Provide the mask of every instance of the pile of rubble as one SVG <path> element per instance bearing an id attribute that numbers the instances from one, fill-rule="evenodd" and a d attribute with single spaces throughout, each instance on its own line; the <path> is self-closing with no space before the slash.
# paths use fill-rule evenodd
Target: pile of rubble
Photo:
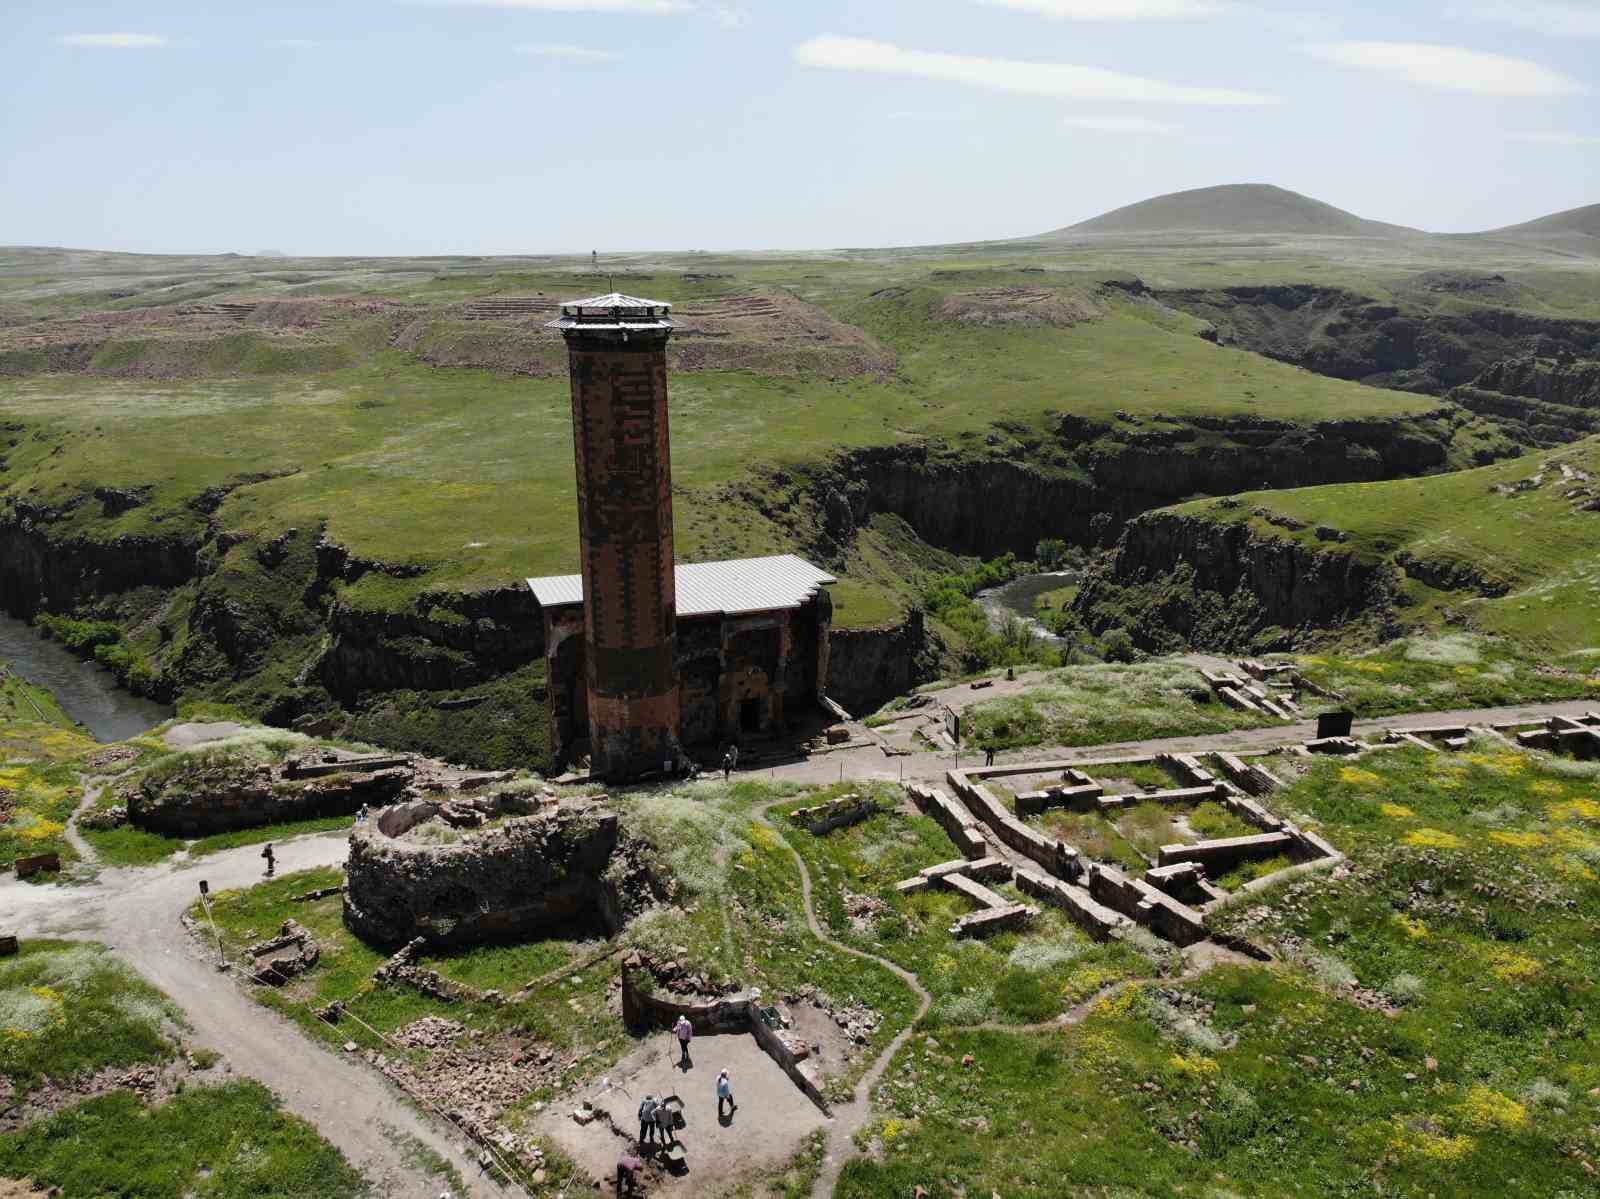
<path id="1" fill-rule="evenodd" d="M 859 1045 L 867 1044 L 883 1019 L 883 1015 L 871 1006 L 858 1002 L 842 1005 L 838 1004 L 813 984 L 806 984 L 786 997 L 791 1006 L 807 1003 L 826 1014 L 844 1033 L 849 1040 Z"/>
<path id="2" fill-rule="evenodd" d="M 251 945 L 244 950 L 245 967 L 251 980 L 264 985 L 283 986 L 292 978 L 309 970 L 320 960 L 320 947 L 309 931 L 291 918 L 284 922 L 277 936 Z"/>

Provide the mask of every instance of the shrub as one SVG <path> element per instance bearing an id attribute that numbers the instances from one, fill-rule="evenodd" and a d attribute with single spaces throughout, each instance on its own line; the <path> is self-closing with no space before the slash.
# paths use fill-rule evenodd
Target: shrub
<path id="1" fill-rule="evenodd" d="M 1137 655 L 1130 633 L 1124 628 L 1116 628 L 1107 632 L 1102 639 L 1102 654 L 1107 661 L 1122 663 L 1130 663 L 1136 661 Z"/>

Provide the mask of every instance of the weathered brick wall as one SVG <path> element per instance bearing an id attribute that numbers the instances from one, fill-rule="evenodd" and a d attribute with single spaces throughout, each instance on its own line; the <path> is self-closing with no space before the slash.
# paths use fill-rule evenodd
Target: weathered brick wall
<path id="1" fill-rule="evenodd" d="M 673 526 L 664 331 L 634 333 L 626 340 L 574 332 L 568 338 L 585 604 L 587 673 L 592 770 L 606 778 L 636 777 L 678 762 L 680 715 L 675 656 L 676 629 Z"/>

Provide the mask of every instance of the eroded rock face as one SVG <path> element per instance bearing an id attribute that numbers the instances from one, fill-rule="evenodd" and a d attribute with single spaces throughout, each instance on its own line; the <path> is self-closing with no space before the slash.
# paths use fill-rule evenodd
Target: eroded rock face
<path id="1" fill-rule="evenodd" d="M 598 919 L 614 929 L 651 898 L 650 873 L 623 837 L 617 814 L 601 801 L 555 804 L 531 795 L 484 797 L 494 823 L 442 845 L 403 835 L 437 816 L 445 805 L 433 799 L 398 805 L 356 825 L 351 838 L 344 911 L 345 924 L 368 942 L 393 947 L 420 937 L 431 946 L 451 946 L 511 939 L 553 924 Z"/>

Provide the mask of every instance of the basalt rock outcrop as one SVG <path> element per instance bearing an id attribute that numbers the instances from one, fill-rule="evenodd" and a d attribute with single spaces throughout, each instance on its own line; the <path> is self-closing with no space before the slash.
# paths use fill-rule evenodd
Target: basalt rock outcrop
<path id="1" fill-rule="evenodd" d="M 1265 629 L 1288 631 L 1337 626 L 1359 617 L 1371 619 L 1391 609 L 1398 580 L 1392 567 L 1365 559 L 1336 542 L 1312 545 L 1260 531 L 1247 521 L 1222 521 L 1164 510 L 1147 514 L 1130 523 L 1114 552 L 1086 575 L 1073 608 L 1089 628 L 1125 627 L 1144 648 L 1168 650 L 1191 644 L 1225 650 L 1244 648 Z"/>

